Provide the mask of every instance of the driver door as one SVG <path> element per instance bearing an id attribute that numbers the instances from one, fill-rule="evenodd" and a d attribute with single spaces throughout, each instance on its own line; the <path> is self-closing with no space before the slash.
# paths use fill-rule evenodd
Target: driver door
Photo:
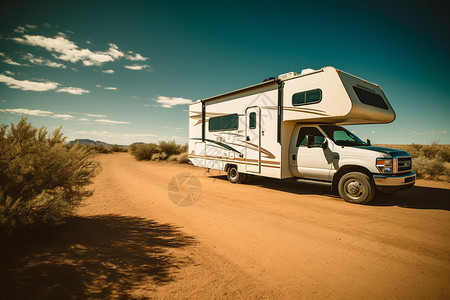
<path id="1" fill-rule="evenodd" d="M 296 143 L 296 150 L 297 156 L 295 160 L 296 166 L 298 173 L 297 175 L 302 178 L 307 178 L 327 181 L 331 180 L 331 173 L 333 158 L 332 152 L 328 147 L 329 143 L 326 142 L 326 138 L 318 128 L 314 127 L 301 127 L 299 131 Z M 307 141 L 308 137 L 312 139 L 308 147 Z M 322 146 L 326 143 L 325 149 Z"/>

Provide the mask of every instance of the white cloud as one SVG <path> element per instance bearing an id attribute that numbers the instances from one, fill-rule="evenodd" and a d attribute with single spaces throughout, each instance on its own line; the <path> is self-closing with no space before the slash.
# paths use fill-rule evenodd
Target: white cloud
<path id="1" fill-rule="evenodd" d="M 92 114 L 84 113 L 85 117 L 86 116 L 97 118 L 106 118 L 107 116 L 108 115 L 98 114 Z"/>
<path id="2" fill-rule="evenodd" d="M 95 122 L 107 124 L 132 124 L 129 122 L 120 121 L 116 121 L 105 119 L 97 119 L 99 120 L 95 120 Z"/>
<path id="3" fill-rule="evenodd" d="M 11 77 L 3 75 L 0 75 L 0 82 L 3 82 L 11 88 L 24 90 L 35 91 L 47 91 L 51 90 L 56 89 L 59 84 L 55 82 L 45 81 L 47 82 L 36 82 L 25 80 L 17 80 Z"/>
<path id="4" fill-rule="evenodd" d="M 375 131 L 371 131 L 372 134 L 375 134 L 377 132 Z"/>
<path id="5" fill-rule="evenodd" d="M 77 119 L 77 121 L 91 121 L 89 119 L 85 118 L 81 118 Z"/>
<path id="6" fill-rule="evenodd" d="M 109 90 L 117 90 L 117 87 L 104 87 L 104 89 Z"/>
<path id="7" fill-rule="evenodd" d="M 94 86 L 101 88 L 99 87 L 103 87 L 102 86 L 97 84 L 97 85 Z"/>
<path id="8" fill-rule="evenodd" d="M 126 59 L 132 61 L 145 61 L 149 58 L 145 57 L 144 57 L 140 54 L 136 53 L 133 57 L 133 55 L 126 55 Z"/>
<path id="9" fill-rule="evenodd" d="M 16 74 L 8 70 L 6 70 L 5 73 L 9 75 L 14 75 Z"/>
<path id="10" fill-rule="evenodd" d="M 14 32 L 19 33 L 24 33 L 26 31 L 25 27 L 19 26 L 15 29 L 14 28 Z"/>
<path id="11" fill-rule="evenodd" d="M 161 107 L 168 108 L 172 108 L 173 106 L 180 105 L 186 105 L 191 103 L 193 101 L 192 100 L 179 97 L 172 97 L 158 96 L 158 97 L 156 100 L 157 103 L 160 104 Z"/>
<path id="12" fill-rule="evenodd" d="M 134 96 L 131 97 L 134 99 L 138 99 L 140 97 Z"/>
<path id="13" fill-rule="evenodd" d="M 23 58 L 33 64 L 55 68 L 66 68 L 66 66 L 60 63 L 55 62 L 41 57 L 35 57 L 33 54 L 29 53 L 25 55 L 24 54 Z"/>
<path id="14" fill-rule="evenodd" d="M 90 91 L 89 90 L 85 90 L 81 88 L 73 87 L 64 87 L 66 88 L 61 88 L 56 91 L 59 92 L 64 92 L 76 95 L 81 95 L 86 93 L 90 93 Z"/>
<path id="15" fill-rule="evenodd" d="M 2 52 L 0 52 L 0 56 L 3 57 L 7 56 Z"/>
<path id="16" fill-rule="evenodd" d="M 424 132 L 412 131 L 412 134 L 419 135 L 433 135 L 437 133 L 440 134 L 446 134 L 449 132 L 447 131 L 434 131 Z"/>
<path id="17" fill-rule="evenodd" d="M 35 116 L 49 116 L 53 115 L 53 112 L 47 111 L 36 110 L 32 110 L 21 108 L 17 109 L 0 109 L 0 111 L 9 113 L 14 114 L 30 115 Z"/>
<path id="18" fill-rule="evenodd" d="M 14 32 L 19 33 L 24 33 L 24 32 L 29 30 L 31 29 L 35 29 L 38 27 L 35 25 L 25 25 L 24 27 L 22 26 L 18 26 L 15 30 L 14 28 Z"/>
<path id="19" fill-rule="evenodd" d="M 76 118 L 74 116 L 67 114 L 55 114 L 51 117 L 54 118 L 58 118 L 66 120 L 72 119 Z"/>
<path id="20" fill-rule="evenodd" d="M 131 70 L 141 70 L 149 67 L 149 65 L 139 65 L 133 64 L 135 65 L 125 65 L 124 67 Z"/>
<path id="21" fill-rule="evenodd" d="M 8 57 L 4 59 L 3 62 L 11 65 L 20 66 L 27 66 L 26 64 L 22 64 L 14 61 L 10 58 L 8 58 Z"/>
<path id="22" fill-rule="evenodd" d="M 36 35 L 24 35 L 23 37 L 13 38 L 14 41 L 28 45 L 41 47 L 52 53 L 55 58 L 74 63 L 81 61 L 86 66 L 99 66 L 105 63 L 114 61 L 124 56 L 123 52 L 119 50 L 117 45 L 110 43 L 108 51 L 92 51 L 88 49 L 81 49 L 73 42 L 67 39 L 63 33 L 60 33 L 52 38 Z"/>
<path id="23" fill-rule="evenodd" d="M 103 70 L 102 72 L 106 74 L 112 74 L 116 71 L 110 69 L 108 70 Z"/>

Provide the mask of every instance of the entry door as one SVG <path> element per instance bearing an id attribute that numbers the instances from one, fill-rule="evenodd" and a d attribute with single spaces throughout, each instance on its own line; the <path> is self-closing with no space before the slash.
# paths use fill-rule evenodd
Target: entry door
<path id="1" fill-rule="evenodd" d="M 261 137 L 260 114 L 260 107 L 250 107 L 246 109 L 246 156 L 245 154 L 246 162 L 246 171 L 250 172 L 259 173 L 261 172 Z"/>

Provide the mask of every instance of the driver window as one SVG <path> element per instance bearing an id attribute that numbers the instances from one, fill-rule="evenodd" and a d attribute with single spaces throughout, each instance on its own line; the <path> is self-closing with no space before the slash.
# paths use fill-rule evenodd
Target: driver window
<path id="1" fill-rule="evenodd" d="M 309 135 L 314 137 L 314 143 L 312 147 L 321 147 L 325 140 L 325 138 L 321 132 L 315 127 L 302 127 L 299 132 L 299 133 L 296 145 L 297 147 L 302 146 L 306 147 L 306 136 Z"/>

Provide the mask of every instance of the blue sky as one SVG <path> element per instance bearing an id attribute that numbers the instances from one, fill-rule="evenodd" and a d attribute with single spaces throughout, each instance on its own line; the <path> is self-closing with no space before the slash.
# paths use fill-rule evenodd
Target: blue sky
<path id="1" fill-rule="evenodd" d="M 450 94 L 449 90 L 450 44 L 448 30 L 450 23 L 443 1 L 428 1 L 421 4 L 398 1 L 258 1 L 22 1 L 9 4 L 0 13 L 0 124 L 16 123 L 25 114 L 35 126 L 57 127 L 61 124 L 68 139 L 85 138 L 120 144 L 174 139 L 181 144 L 187 142 L 188 102 L 261 82 L 264 78 L 307 68 L 335 67 L 380 85 L 397 113 L 397 118 L 392 124 L 351 126 L 358 136 L 382 144 L 430 143 L 434 141 L 450 145 Z"/>

